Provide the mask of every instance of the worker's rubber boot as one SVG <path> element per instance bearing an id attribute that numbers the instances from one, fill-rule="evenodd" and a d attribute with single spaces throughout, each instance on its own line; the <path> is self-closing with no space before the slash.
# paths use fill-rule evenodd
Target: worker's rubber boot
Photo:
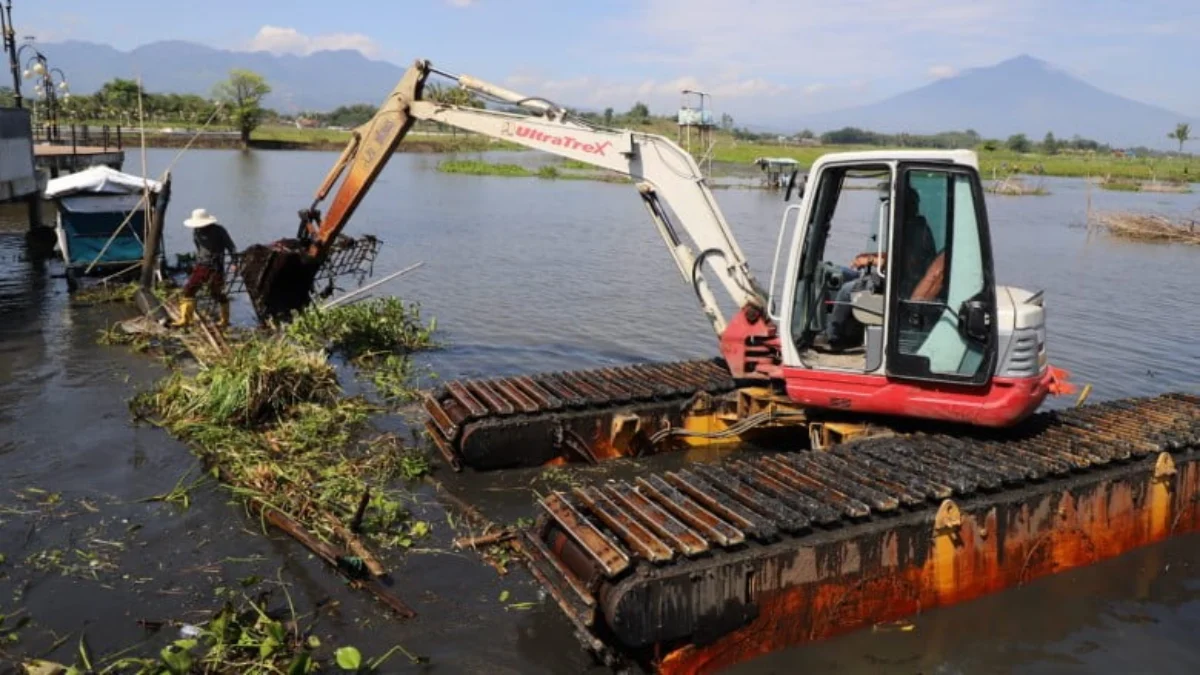
<path id="1" fill-rule="evenodd" d="M 194 299 L 188 298 L 183 298 L 180 303 L 180 311 L 181 317 L 177 321 L 173 322 L 172 326 L 178 328 L 186 327 L 191 325 L 195 310 L 195 303 Z"/>
<path id="2" fill-rule="evenodd" d="M 230 318 L 230 305 L 228 301 L 220 302 L 218 306 L 219 313 L 218 328 L 223 331 L 229 324 Z"/>

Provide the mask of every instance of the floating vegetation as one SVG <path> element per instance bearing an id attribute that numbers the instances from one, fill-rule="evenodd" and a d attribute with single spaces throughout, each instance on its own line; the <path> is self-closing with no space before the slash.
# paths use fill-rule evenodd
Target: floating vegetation
<path id="1" fill-rule="evenodd" d="M 135 414 L 166 428 L 174 435 L 192 444 L 200 458 L 239 496 L 278 511 L 326 541 L 337 540 L 354 549 L 360 544 L 349 530 L 359 529 L 382 546 L 396 546 L 412 538 L 413 527 L 403 506 L 404 492 L 387 489 L 392 480 L 415 477 L 411 455 L 418 452 L 393 443 L 361 439 L 369 414 L 375 409 L 360 397 L 343 397 L 334 369 L 322 351 L 309 349 L 277 334 L 237 344 L 193 375 L 175 371 L 149 391 L 138 395 L 131 404 Z M 365 518 L 354 516 L 368 493 Z"/>
<path id="2" fill-rule="evenodd" d="M 302 346 L 338 352 L 355 362 L 362 362 L 384 355 L 404 354 L 436 347 L 432 336 L 436 328 L 436 320 L 431 320 L 428 325 L 422 324 L 419 303 L 407 304 L 397 298 L 387 297 L 325 309 L 311 306 L 296 315 L 286 328 L 287 336 Z"/>
<path id="3" fill-rule="evenodd" d="M 987 192 L 1000 195 L 1011 196 L 1041 196 L 1048 195 L 1049 191 L 1045 188 L 1044 183 L 1040 181 L 1035 185 L 1030 185 L 1024 182 L 1020 177 L 1014 176 L 1010 176 L 1000 180 L 992 182 L 987 188 Z"/>
<path id="4" fill-rule="evenodd" d="M 419 393 L 414 384 L 417 370 L 409 357 L 412 352 L 431 349 L 437 346 L 432 336 L 436 328 L 436 319 L 422 324 L 419 304 L 406 304 L 397 298 L 387 297 L 325 309 L 310 307 L 295 316 L 286 329 L 287 335 L 298 344 L 343 355 L 369 378 L 382 398 L 389 403 L 402 403 L 414 400 Z"/>
<path id="5" fill-rule="evenodd" d="M 1111 212 L 1094 215 L 1088 229 L 1097 228 L 1107 232 L 1113 236 L 1131 240 L 1153 242 L 1182 243 L 1200 245 L 1200 230 L 1195 219 L 1174 219 L 1159 215 L 1129 212 Z"/>
<path id="6" fill-rule="evenodd" d="M 445 160 L 438 165 L 438 170 L 444 173 L 514 177 L 528 177 L 536 175 L 534 172 L 520 165 L 508 163 L 494 163 L 478 160 Z"/>
<path id="7" fill-rule="evenodd" d="M 415 367 L 411 359 L 405 356 L 388 355 L 384 359 L 375 361 L 369 370 L 370 378 L 381 398 L 387 402 L 395 404 L 411 402 L 419 398 L 419 389 L 416 385 L 418 379 Z M 429 373 L 429 377 L 433 377 L 433 373 Z"/>
<path id="8" fill-rule="evenodd" d="M 83 304 L 131 304 L 135 301 L 135 297 L 140 284 L 136 282 L 126 283 L 99 283 L 82 288 L 73 294 L 72 301 Z"/>
<path id="9" fill-rule="evenodd" d="M 1153 180 L 1141 184 L 1140 188 L 1141 192 L 1160 193 L 1187 194 L 1192 192 L 1190 184 L 1182 182 L 1171 181 L 1163 182 Z"/>
<path id="10" fill-rule="evenodd" d="M 1113 191 L 1136 192 L 1140 191 L 1141 183 L 1136 179 L 1107 176 L 1096 182 L 1103 189 Z"/>
<path id="11" fill-rule="evenodd" d="M 274 612 L 267 609 L 267 593 L 260 593 L 254 600 L 245 596 L 237 608 L 229 601 L 208 621 L 198 625 L 184 624 L 179 637 L 163 647 L 155 657 L 123 657 L 128 650 L 103 658 L 94 657 L 85 639 L 81 637 L 77 651 L 77 661 L 71 666 L 43 660 L 27 661 L 24 665 L 29 673 L 64 675 L 78 673 L 148 675 L 184 675 L 194 673 L 218 675 L 248 674 L 253 675 L 282 674 L 297 675 L 321 672 L 377 673 L 382 665 L 400 653 L 413 664 L 427 663 L 427 659 L 413 654 L 398 644 L 379 657 L 366 660 L 358 649 L 349 645 L 333 648 L 325 647 L 312 626 L 304 626 L 287 595 L 287 607 Z"/>
<path id="12" fill-rule="evenodd" d="M 142 353 L 149 351 L 153 344 L 151 338 L 146 334 L 126 331 L 119 322 L 98 331 L 97 343 L 103 345 L 128 345 L 133 352 Z"/>
<path id="13" fill-rule="evenodd" d="M 94 284 L 88 285 L 73 293 L 71 297 L 72 303 L 84 305 L 115 304 L 132 304 L 136 302 L 137 291 L 140 287 L 140 283 L 135 281 L 127 282 L 117 282 L 101 281 Z M 171 298 L 182 293 L 182 288 L 175 285 L 170 285 L 159 282 L 154 285 L 153 291 L 161 297 Z"/>
<path id="14" fill-rule="evenodd" d="M 588 180 L 606 182 L 631 182 L 627 176 L 602 169 L 584 162 L 573 160 L 566 160 L 555 165 L 543 165 L 535 171 L 520 165 L 508 163 L 494 163 L 478 160 L 446 160 L 437 165 L 440 172 L 470 175 L 485 175 L 511 177 L 534 177 L 550 180 Z"/>
<path id="15" fill-rule="evenodd" d="M 1123 177 L 1106 176 L 1095 181 L 1102 189 L 1114 191 L 1187 194 L 1192 192 L 1190 184 L 1180 180 L 1172 180 L 1162 181 L 1155 179 L 1144 181 L 1132 178 Z"/>

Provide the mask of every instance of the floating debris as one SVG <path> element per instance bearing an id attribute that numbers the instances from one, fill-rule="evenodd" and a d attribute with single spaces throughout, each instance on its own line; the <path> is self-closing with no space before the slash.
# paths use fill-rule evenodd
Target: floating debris
<path id="1" fill-rule="evenodd" d="M 1039 181 L 1036 185 L 1030 185 L 1025 183 L 1022 178 L 1015 176 L 1010 176 L 1000 180 L 992 182 L 987 188 L 987 192 L 994 194 L 1009 196 L 1042 196 L 1050 194 L 1045 187 L 1043 182 Z"/>
<path id="2" fill-rule="evenodd" d="M 1188 194 L 1192 192 L 1190 184 L 1186 182 L 1175 180 L 1161 181 L 1154 179 L 1147 181 L 1124 177 L 1114 177 L 1110 175 L 1093 181 L 1103 189 L 1115 191 Z"/>
<path id="3" fill-rule="evenodd" d="M 366 542 L 385 548 L 406 548 L 431 531 L 428 523 L 411 519 L 404 505 L 408 492 L 390 487 L 395 482 L 420 477 L 429 471 L 429 462 L 419 450 L 406 447 L 395 436 L 366 434 L 368 416 L 378 408 L 361 396 L 345 397 L 326 347 L 343 353 L 358 363 L 380 363 L 393 397 L 412 389 L 403 378 L 411 371 L 401 364 L 410 352 L 432 344 L 432 326 L 420 326 L 416 310 L 392 298 L 323 312 L 315 307 L 304 311 L 298 324 L 276 333 L 251 333 L 204 358 L 204 367 L 193 373 L 176 370 L 130 402 L 136 416 L 158 424 L 189 444 L 207 467 L 256 513 L 306 546 L 358 586 L 371 592 L 403 617 L 414 613 L 378 580 L 387 573 Z"/>
<path id="4" fill-rule="evenodd" d="M 1131 212 L 1106 212 L 1094 215 L 1089 225 L 1089 229 L 1095 228 L 1107 232 L 1111 235 L 1119 238 L 1139 241 L 1177 243 L 1200 245 L 1200 229 L 1195 218 L 1173 218 L 1160 215 Z"/>

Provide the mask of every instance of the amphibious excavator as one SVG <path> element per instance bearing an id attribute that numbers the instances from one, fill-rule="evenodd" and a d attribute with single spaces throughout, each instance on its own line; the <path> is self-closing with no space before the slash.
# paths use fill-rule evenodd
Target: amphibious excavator
<path id="1" fill-rule="evenodd" d="M 764 428 L 803 427 L 820 445 L 864 432 L 866 418 L 902 418 L 946 421 L 975 426 L 1005 427 L 1023 420 L 1040 405 L 1055 383 L 1055 370 L 1047 363 L 1043 295 L 995 283 L 985 198 L 972 151 L 891 151 L 840 153 L 823 156 L 811 168 L 799 203 L 784 210 L 769 286 L 758 283 L 694 157 L 664 136 L 596 126 L 541 98 L 524 96 L 467 76 L 446 75 L 465 88 L 525 113 L 446 104 L 422 98 L 425 81 L 437 70 L 420 61 L 408 71 L 372 120 L 359 129 L 301 217 L 298 236 L 290 250 L 275 252 L 272 273 L 260 275 L 251 296 L 285 314 L 304 301 L 304 287 L 287 275 L 318 266 L 393 152 L 417 119 L 435 122 L 551 153 L 629 176 L 681 275 L 693 290 L 718 339 L 721 359 L 452 383 L 426 402 L 429 432 L 450 464 L 481 469 L 543 463 L 557 458 L 594 461 L 608 456 L 642 454 L 681 438 L 697 442 L 737 440 Z M 838 209 L 856 180 L 879 186 L 873 249 L 857 281 L 846 279 L 857 272 L 822 259 Z M 858 341 L 833 352 L 816 345 L 832 317 L 841 313 Z M 706 278 L 714 276 L 737 309 L 726 318 Z M 324 217 L 317 208 L 347 168 L 348 172 Z"/>
<path id="2" fill-rule="evenodd" d="M 301 217 L 296 237 L 261 248 L 246 287 L 257 307 L 282 316 L 306 303 L 317 271 L 336 251 L 337 237 L 389 158 L 417 120 L 436 122 L 582 162 L 629 177 L 681 275 L 696 295 L 717 336 L 720 358 L 451 382 L 426 397 L 427 433 L 453 469 L 487 470 L 641 456 L 700 444 L 750 443 L 720 458 L 554 492 L 538 500 L 538 521 L 514 539 L 531 572 L 564 612 L 583 645 L 608 663 L 632 660 L 665 672 L 703 672 L 806 641 L 970 598 L 1111 556 L 1200 526 L 1200 398 L 1182 392 L 1036 412 L 1048 395 L 1071 390 L 1047 359 L 1044 295 L 996 283 L 984 194 L 973 152 L 900 150 L 827 154 L 789 182 L 780 227 L 768 285 L 757 282 L 694 158 L 664 136 L 594 125 L 556 104 L 416 61 L 369 122 L 359 128 Z M 872 247 L 849 268 L 823 259 L 850 189 L 872 190 Z M 423 88 L 437 74 L 496 105 L 470 108 L 426 99 Z M 737 309 L 725 316 L 708 281 L 713 276 Z M 317 208 L 345 174 L 326 214 Z"/>

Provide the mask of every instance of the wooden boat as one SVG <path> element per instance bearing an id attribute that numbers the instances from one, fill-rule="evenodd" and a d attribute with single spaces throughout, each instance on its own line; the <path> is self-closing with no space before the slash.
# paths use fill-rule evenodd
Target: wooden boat
<path id="1" fill-rule="evenodd" d="M 65 265 L 69 287 L 73 290 L 82 276 L 117 277 L 138 272 L 145 252 L 143 247 L 147 226 L 155 210 L 165 213 L 169 195 L 162 182 L 126 173 L 104 166 L 97 166 L 48 181 L 42 196 L 56 206 L 55 227 L 58 251 Z M 164 246 L 160 240 L 156 257 L 160 266 L 165 258 Z"/>

